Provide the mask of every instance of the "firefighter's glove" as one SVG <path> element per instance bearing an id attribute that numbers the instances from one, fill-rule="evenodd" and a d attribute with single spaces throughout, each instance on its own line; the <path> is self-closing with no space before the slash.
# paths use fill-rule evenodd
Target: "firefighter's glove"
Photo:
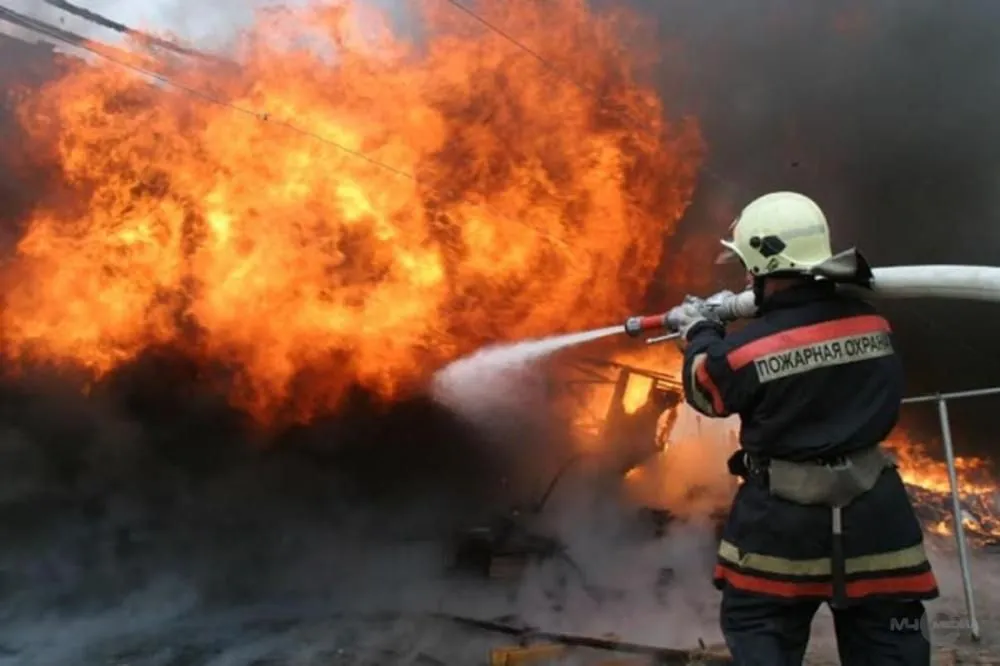
<path id="1" fill-rule="evenodd" d="M 689 295 L 681 305 L 675 307 L 668 312 L 666 321 L 669 329 L 679 333 L 681 340 L 686 341 L 688 332 L 699 322 L 710 320 L 711 313 L 705 304 L 704 300 Z"/>

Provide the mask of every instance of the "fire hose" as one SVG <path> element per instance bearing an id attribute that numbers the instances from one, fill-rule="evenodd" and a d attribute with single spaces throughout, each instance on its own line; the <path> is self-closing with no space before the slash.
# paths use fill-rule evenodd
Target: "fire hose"
<path id="1" fill-rule="evenodd" d="M 1000 302 L 1000 267 L 961 265 L 919 265 L 876 268 L 871 270 L 872 276 L 867 285 L 843 284 L 842 288 L 860 292 L 878 298 L 896 299 L 911 298 L 937 298 L 953 300 L 971 300 Z M 725 323 L 755 316 L 757 310 L 753 291 L 745 291 L 738 294 L 725 294 L 718 298 L 705 300 L 706 315 L 712 315 Z M 677 333 L 670 330 L 667 313 L 653 315 L 629 317 L 624 324 L 625 334 L 636 338 L 646 333 L 667 330 L 668 334 L 646 340 L 651 344 L 678 337 Z"/>

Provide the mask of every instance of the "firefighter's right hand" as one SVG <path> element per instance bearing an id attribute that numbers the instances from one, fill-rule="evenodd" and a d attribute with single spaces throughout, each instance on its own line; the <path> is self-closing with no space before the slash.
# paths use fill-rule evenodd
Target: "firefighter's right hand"
<path id="1" fill-rule="evenodd" d="M 731 291 L 727 290 L 723 290 L 709 297 L 703 301 L 703 313 L 707 318 L 720 323 L 737 318 L 732 310 L 733 305 L 736 295 Z"/>

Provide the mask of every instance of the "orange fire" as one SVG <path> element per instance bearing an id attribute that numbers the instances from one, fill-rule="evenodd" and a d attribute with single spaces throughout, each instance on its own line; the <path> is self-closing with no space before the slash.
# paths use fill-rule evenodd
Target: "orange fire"
<path id="1" fill-rule="evenodd" d="M 425 44 L 408 43 L 360 4 L 325 0 L 305 8 L 264 14 L 245 37 L 237 70 L 187 61 L 171 75 L 183 85 L 226 102 L 217 104 L 155 85 L 112 63 L 76 63 L 60 80 L 27 95 L 18 112 L 37 159 L 51 162 L 62 182 L 41 195 L 15 252 L 4 267 L 4 349 L 13 359 L 82 365 L 99 376 L 155 345 L 172 345 L 227 371 L 232 400 L 264 421 L 285 417 L 304 419 L 335 407 L 347 387 L 357 383 L 386 396 L 396 394 L 444 362 L 483 343 L 604 325 L 637 307 L 671 229 L 689 202 L 703 149 L 694 123 L 668 124 L 656 92 L 640 82 L 646 55 L 623 16 L 593 14 L 582 0 L 488 0 L 476 10 L 541 56 L 535 57 L 444 3 L 430 1 L 423 12 Z"/>
<path id="2" fill-rule="evenodd" d="M 894 455 L 900 465 L 901 475 L 906 483 L 937 492 L 950 492 L 950 482 L 946 463 L 932 458 L 927 452 L 924 446 L 913 441 L 905 432 L 898 431 L 890 437 L 887 447 Z M 956 457 L 955 465 L 962 492 L 968 494 L 991 492 L 995 488 L 987 461 L 974 457 Z"/>
<path id="3" fill-rule="evenodd" d="M 950 494 L 951 488 L 946 462 L 931 457 L 924 445 L 916 442 L 904 432 L 896 431 L 886 446 L 897 458 L 902 478 L 910 487 L 918 507 L 932 498 L 937 500 L 938 511 L 932 511 L 927 507 L 925 524 L 928 530 L 936 534 L 945 535 L 954 535 L 954 520 L 951 514 Z M 976 541 L 994 541 L 1000 538 L 1000 491 L 995 477 L 988 462 L 980 458 L 959 456 L 954 459 L 960 499 L 962 506 L 962 522 L 968 536 Z"/>
<path id="4" fill-rule="evenodd" d="M 569 400 L 572 404 L 568 409 L 574 410 L 573 423 L 581 438 L 580 445 L 586 450 L 592 450 L 601 432 L 603 421 L 608 415 L 615 389 L 613 372 L 605 373 L 610 380 L 606 383 L 594 383 L 584 390 L 580 390 Z M 675 344 L 640 345 L 610 353 L 611 362 L 640 369 L 646 369 L 669 376 L 679 376 L 682 358 Z M 629 377 L 621 403 L 622 410 L 629 415 L 634 414 L 647 404 L 653 383 L 650 377 L 634 374 Z"/>
<path id="5" fill-rule="evenodd" d="M 634 414 L 643 406 L 648 402 L 649 392 L 653 385 L 652 378 L 636 374 L 629 377 L 622 400 L 624 412 L 628 414 Z"/>

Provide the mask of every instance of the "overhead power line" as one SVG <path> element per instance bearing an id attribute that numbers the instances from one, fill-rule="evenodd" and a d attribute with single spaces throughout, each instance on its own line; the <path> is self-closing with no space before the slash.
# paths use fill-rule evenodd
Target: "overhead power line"
<path id="1" fill-rule="evenodd" d="M 0 6 L 0 21 L 4 21 L 88 52 L 120 66 L 207 102 L 219 105 L 274 125 L 279 125 L 295 132 L 317 139 L 346 153 L 401 176 L 412 179 L 413 175 L 385 163 L 324 136 L 279 119 L 273 119 L 268 113 L 254 111 L 213 96 L 191 87 L 176 82 L 169 77 L 159 72 L 128 62 L 126 53 L 114 47 L 89 40 L 77 34 Z"/>
<path id="2" fill-rule="evenodd" d="M 194 57 L 213 62 L 230 65 L 234 64 L 220 57 L 170 41 L 130 27 L 107 17 L 65 0 L 41 0 L 49 5 L 95 24 L 135 38 L 146 44 L 181 55 Z"/>

